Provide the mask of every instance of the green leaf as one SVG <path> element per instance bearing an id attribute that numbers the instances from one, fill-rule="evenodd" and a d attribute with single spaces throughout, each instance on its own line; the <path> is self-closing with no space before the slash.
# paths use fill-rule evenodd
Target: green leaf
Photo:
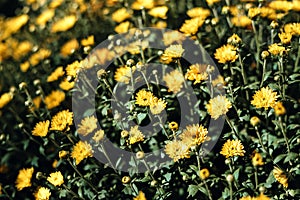
<path id="1" fill-rule="evenodd" d="M 298 157 L 298 153 L 292 152 L 290 152 L 290 154 L 289 152 L 284 160 L 284 163 L 286 163 L 290 161 L 291 160 L 293 160 Z"/>
<path id="2" fill-rule="evenodd" d="M 274 163 L 278 163 L 280 161 L 285 157 L 286 157 L 286 154 L 282 154 L 278 155 L 274 160 Z"/>
<path id="3" fill-rule="evenodd" d="M 189 185 L 188 190 L 189 196 L 193 197 L 194 196 L 195 196 L 199 189 L 199 186 L 195 185 Z"/>
<path id="4" fill-rule="evenodd" d="M 138 115 L 137 113 L 137 120 L 138 124 L 142 124 L 140 123 L 146 118 L 147 114 L 143 113 L 139 113 Z"/>
<path id="5" fill-rule="evenodd" d="M 238 168 L 238 169 L 234 171 L 233 175 L 235 180 L 238 180 L 239 176 L 240 168 Z"/>

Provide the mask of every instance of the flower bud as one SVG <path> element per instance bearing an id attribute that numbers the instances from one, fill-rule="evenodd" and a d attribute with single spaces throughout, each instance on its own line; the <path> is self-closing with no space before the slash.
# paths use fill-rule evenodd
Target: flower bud
<path id="1" fill-rule="evenodd" d="M 22 90 L 28 85 L 24 82 L 21 82 L 19 85 L 19 89 Z"/>
<path id="2" fill-rule="evenodd" d="M 235 177 L 231 174 L 227 175 L 226 179 L 229 183 L 233 182 L 234 178 Z"/>
<path id="3" fill-rule="evenodd" d="M 122 179 L 122 183 L 125 184 L 129 183 L 131 179 L 130 178 L 129 176 L 124 176 Z"/>
<path id="4" fill-rule="evenodd" d="M 145 155 L 143 151 L 138 151 L 136 154 L 136 158 L 139 159 L 143 159 Z"/>
<path id="5" fill-rule="evenodd" d="M 261 57 L 264 59 L 265 59 L 269 56 L 269 52 L 268 51 L 264 51 L 261 53 Z"/>
<path id="6" fill-rule="evenodd" d="M 252 116 L 254 117 L 251 117 L 250 122 L 251 125 L 255 127 L 256 126 L 260 123 L 260 119 L 256 116 Z"/>
<path id="7" fill-rule="evenodd" d="M 152 180 L 150 184 L 152 186 L 150 187 L 155 187 L 157 185 L 157 181 L 156 180 Z"/>

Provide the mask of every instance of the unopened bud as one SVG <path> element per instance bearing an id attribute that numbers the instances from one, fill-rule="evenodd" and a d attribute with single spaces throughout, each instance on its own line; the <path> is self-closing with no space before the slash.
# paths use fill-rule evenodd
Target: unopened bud
<path id="1" fill-rule="evenodd" d="M 229 183 L 233 182 L 234 178 L 235 177 L 231 174 L 227 175 L 226 179 Z"/>

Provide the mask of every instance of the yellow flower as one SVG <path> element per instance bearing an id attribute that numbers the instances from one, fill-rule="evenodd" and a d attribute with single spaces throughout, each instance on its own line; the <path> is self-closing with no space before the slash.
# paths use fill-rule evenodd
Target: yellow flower
<path id="1" fill-rule="evenodd" d="M 114 28 L 115 32 L 116 32 L 120 34 L 122 33 L 126 33 L 129 29 L 131 23 L 128 21 L 126 21 L 119 24 L 120 25 L 115 26 L 115 30 Z"/>
<path id="2" fill-rule="evenodd" d="M 79 141 L 73 148 L 73 151 L 71 153 L 71 157 L 76 160 L 76 165 L 77 165 L 83 160 L 88 157 L 92 157 L 92 149 L 91 145 L 86 142 Z"/>
<path id="3" fill-rule="evenodd" d="M 51 195 L 51 193 L 49 189 L 44 187 L 39 187 L 38 189 L 34 194 L 35 200 L 49 200 L 49 199 Z"/>
<path id="4" fill-rule="evenodd" d="M 79 62 L 78 61 L 74 61 L 74 62 L 68 65 L 67 64 L 66 71 L 68 76 L 76 77 L 77 76 L 77 72 L 79 71 L 81 67 Z"/>
<path id="5" fill-rule="evenodd" d="M 61 5 L 64 1 L 65 0 L 52 0 L 50 4 L 49 3 L 49 8 L 54 8 L 52 9 L 56 8 Z"/>
<path id="6" fill-rule="evenodd" d="M 13 53 L 13 57 L 15 60 L 19 60 L 21 58 L 25 56 L 32 50 L 32 45 L 33 47 L 32 43 L 31 43 L 28 41 L 24 41 L 20 43 L 19 43 L 17 48 L 15 49 Z"/>
<path id="7" fill-rule="evenodd" d="M 279 10 L 287 12 L 293 8 L 293 3 L 288 1 L 281 1 L 275 0 L 277 1 L 272 1 L 268 4 L 268 8 L 269 7 L 275 10 Z"/>
<path id="8" fill-rule="evenodd" d="M 58 164 L 58 160 L 56 159 L 55 159 L 52 164 L 53 169 L 54 168 L 57 168 Z"/>
<path id="9" fill-rule="evenodd" d="M 143 159 L 145 155 L 146 154 L 142 151 L 138 151 L 136 154 L 136 158 L 139 159 Z"/>
<path id="10" fill-rule="evenodd" d="M 50 130 L 55 130 L 62 131 L 66 129 L 69 129 L 69 126 L 73 124 L 73 113 L 68 110 L 65 110 L 61 111 L 54 116 L 51 121 L 51 126 Z"/>
<path id="11" fill-rule="evenodd" d="M 64 183 L 64 179 L 60 171 L 55 172 L 51 173 L 47 179 L 52 185 L 56 186 L 60 186 Z"/>
<path id="12" fill-rule="evenodd" d="M 206 128 L 205 129 L 202 125 L 196 124 L 192 124 L 194 125 L 189 125 L 184 129 L 182 133 L 179 137 L 182 141 L 183 143 L 189 147 L 196 146 L 194 145 L 199 145 L 201 144 L 206 140 L 208 132 Z"/>
<path id="13" fill-rule="evenodd" d="M 190 158 L 190 153 L 189 146 L 182 142 L 183 141 L 178 140 L 174 140 L 165 145 L 165 150 L 166 154 L 176 162 L 180 159 L 189 158 Z"/>
<path id="14" fill-rule="evenodd" d="M 175 42 L 179 43 L 180 44 L 185 40 L 185 36 L 181 33 L 177 31 L 167 31 L 169 32 L 164 32 L 163 35 L 163 41 L 166 46 L 168 46 Z"/>
<path id="15" fill-rule="evenodd" d="M 29 59 L 29 64 L 30 62 L 31 66 L 37 66 L 35 65 L 39 64 L 39 62 L 47 58 L 51 55 L 51 51 L 50 50 L 41 48 L 42 49 L 38 50 L 39 51 L 31 55 Z"/>
<path id="16" fill-rule="evenodd" d="M 254 116 L 250 118 L 250 124 L 255 127 L 256 126 L 260 123 L 260 119 L 256 116 Z"/>
<path id="17" fill-rule="evenodd" d="M 122 130 L 121 133 L 121 137 L 124 138 L 128 136 L 129 134 L 129 132 L 125 130 Z"/>
<path id="18" fill-rule="evenodd" d="M 140 130 L 138 130 L 138 126 L 137 125 L 133 127 L 132 126 L 129 132 L 129 144 L 133 144 L 137 142 L 144 141 L 144 136 Z"/>
<path id="19" fill-rule="evenodd" d="M 154 99 L 151 103 L 150 106 L 150 110 L 152 114 L 157 115 L 155 114 L 159 114 L 166 108 L 166 104 L 167 104 L 164 100 L 155 98 Z"/>
<path id="20" fill-rule="evenodd" d="M 0 182 L 0 195 L 2 195 L 2 186 Z"/>
<path id="21" fill-rule="evenodd" d="M 292 34 L 290 33 L 281 32 L 283 33 L 279 33 L 278 35 L 280 39 L 282 44 L 289 44 L 290 43 L 292 38 Z"/>
<path id="22" fill-rule="evenodd" d="M 104 137 L 104 131 L 102 130 L 98 130 L 98 132 L 97 130 L 92 138 L 96 143 L 97 143 L 103 139 Z"/>
<path id="23" fill-rule="evenodd" d="M 207 67 L 207 65 L 203 64 L 198 64 L 198 63 L 190 66 L 186 73 L 185 78 L 189 80 L 194 81 L 194 84 L 200 83 L 200 82 L 208 79 L 208 75 L 206 71 Z"/>
<path id="24" fill-rule="evenodd" d="M 240 200 L 252 200 L 254 199 L 250 196 L 246 196 L 239 199 Z"/>
<path id="25" fill-rule="evenodd" d="M 148 14 L 154 17 L 159 18 L 166 19 L 167 17 L 166 18 L 166 14 L 168 11 L 168 7 L 166 6 L 158 6 L 160 7 L 155 7 L 148 11 Z"/>
<path id="26" fill-rule="evenodd" d="M 226 157 L 227 158 L 234 156 L 244 156 L 245 151 L 243 150 L 244 148 L 240 140 L 232 140 L 228 139 L 224 144 L 220 153 Z"/>
<path id="27" fill-rule="evenodd" d="M 85 46 L 89 46 L 94 45 L 94 35 L 89 36 L 88 38 L 84 39 L 81 40 L 81 45 Z"/>
<path id="28" fill-rule="evenodd" d="M 300 35 L 300 23 L 289 23 L 284 26 L 284 31 L 285 33 L 289 33 L 293 35 Z"/>
<path id="29" fill-rule="evenodd" d="M 20 170 L 18 174 L 17 178 L 15 182 L 17 190 L 20 191 L 24 188 L 32 186 L 31 185 L 31 180 L 34 170 L 34 168 L 32 167 L 30 168 L 25 169 L 25 168 Z"/>
<path id="30" fill-rule="evenodd" d="M 174 94 L 178 93 L 181 89 L 183 85 L 184 81 L 184 77 L 180 71 L 176 70 L 173 71 L 167 74 L 163 77 L 163 79 L 166 83 L 169 92 L 173 92 Z"/>
<path id="31" fill-rule="evenodd" d="M 212 98 L 214 99 L 210 99 L 209 103 L 206 106 L 208 112 L 211 116 L 215 120 L 219 118 L 220 116 L 225 115 L 232 106 L 232 105 L 228 99 L 224 96 L 218 95 L 219 96 Z"/>
<path id="32" fill-rule="evenodd" d="M 169 128 L 173 131 L 177 131 L 178 129 L 178 123 L 173 121 L 169 123 Z"/>
<path id="33" fill-rule="evenodd" d="M 203 180 L 207 179 L 209 177 L 210 173 L 208 169 L 206 168 L 202 169 L 201 168 L 199 175 L 200 173 L 200 178 Z"/>
<path id="34" fill-rule="evenodd" d="M 132 54 L 139 54 L 141 51 L 141 49 L 144 50 L 149 46 L 149 42 L 148 41 L 144 41 L 140 42 L 141 41 L 135 41 L 137 42 L 130 43 L 126 48 L 127 51 Z"/>
<path id="35" fill-rule="evenodd" d="M 260 15 L 261 11 L 261 9 L 257 7 L 253 7 L 249 9 L 248 12 L 248 16 L 251 20 L 252 19 L 257 16 Z"/>
<path id="36" fill-rule="evenodd" d="M 68 153 L 68 152 L 64 150 L 60 150 L 62 151 L 59 151 L 59 157 L 60 159 L 66 157 Z"/>
<path id="37" fill-rule="evenodd" d="M 53 18 L 54 17 L 55 11 L 54 9 L 47 9 L 41 13 L 36 19 L 36 24 L 40 26 L 45 26 L 47 22 Z"/>
<path id="38" fill-rule="evenodd" d="M 216 85 L 217 87 L 220 86 L 221 87 L 225 85 L 224 77 L 222 75 L 218 75 L 217 78 L 216 77 L 213 81 L 212 79 L 212 84 L 215 88 Z"/>
<path id="39" fill-rule="evenodd" d="M 284 115 L 286 112 L 286 110 L 282 103 L 283 102 L 277 102 L 274 107 L 275 114 L 278 116 L 280 115 Z"/>
<path id="40" fill-rule="evenodd" d="M 176 59 L 181 57 L 184 51 L 184 48 L 183 50 L 182 45 L 171 45 L 167 48 L 166 48 L 162 56 L 165 57 L 169 57 L 173 59 Z"/>
<path id="41" fill-rule="evenodd" d="M 256 200 L 272 200 L 270 198 L 266 196 L 262 193 L 261 192 L 259 196 L 254 199 Z"/>
<path id="42" fill-rule="evenodd" d="M 123 7 L 124 8 L 121 8 L 115 11 L 112 15 L 112 20 L 118 23 L 122 22 L 127 19 L 131 17 L 131 13 L 130 12 L 129 13 L 127 9 Z"/>
<path id="43" fill-rule="evenodd" d="M 86 136 L 92 132 L 97 128 L 97 118 L 96 118 L 93 116 L 89 117 L 85 117 L 85 118 L 81 120 L 81 122 L 78 127 L 77 132 L 82 135 L 85 136 Z"/>
<path id="44" fill-rule="evenodd" d="M 141 191 L 140 190 L 138 196 L 134 197 L 133 200 L 147 200 L 144 193 Z"/>
<path id="45" fill-rule="evenodd" d="M 273 174 L 275 178 L 279 183 L 283 185 L 283 187 L 287 188 L 288 186 L 288 179 L 285 174 L 280 168 L 276 167 L 273 170 Z"/>
<path id="46" fill-rule="evenodd" d="M 3 29 L 1 30 L 2 34 L 1 36 L 0 34 L 0 40 L 3 40 L 7 38 L 13 34 L 19 31 L 21 28 L 23 26 L 28 22 L 29 18 L 29 16 L 25 14 L 18 16 L 11 18 L 10 18 L 5 21 Z"/>
<path id="47" fill-rule="evenodd" d="M 79 48 L 79 44 L 77 40 L 76 39 L 72 39 L 68 41 L 64 44 L 63 45 L 60 50 L 60 54 L 64 57 L 66 57 L 72 54 Z"/>
<path id="48" fill-rule="evenodd" d="M 206 0 L 206 1 L 209 6 L 211 6 L 216 3 L 220 2 L 220 0 Z"/>
<path id="49" fill-rule="evenodd" d="M 1 95 L 0 100 L 0 109 L 1 109 L 6 105 L 13 99 L 13 95 L 10 93 L 5 93 Z"/>
<path id="50" fill-rule="evenodd" d="M 167 23 L 164 21 L 161 20 L 151 26 L 152 27 L 153 27 L 157 28 L 162 29 L 167 27 Z"/>
<path id="51" fill-rule="evenodd" d="M 253 166 L 259 166 L 264 165 L 264 163 L 262 157 L 260 153 L 255 152 L 254 156 L 252 158 L 252 162 Z"/>
<path id="52" fill-rule="evenodd" d="M 217 59 L 219 63 L 223 63 L 224 64 L 228 62 L 234 62 L 238 57 L 236 50 L 236 49 L 233 45 L 229 44 L 227 44 L 217 49 L 214 55 L 216 59 Z"/>
<path id="53" fill-rule="evenodd" d="M 117 82 L 121 82 L 127 84 L 130 82 L 131 78 L 131 76 L 134 72 L 136 68 L 134 67 L 131 68 L 125 65 L 123 66 L 122 66 L 118 68 L 117 69 L 115 73 L 114 78 Z"/>
<path id="54" fill-rule="evenodd" d="M 74 25 L 76 23 L 77 19 L 75 15 L 68 15 L 70 16 L 65 16 L 65 17 L 57 21 L 52 25 L 51 30 L 52 33 L 61 32 L 67 31 L 67 30 L 71 29 Z"/>
<path id="55" fill-rule="evenodd" d="M 47 109 L 51 109 L 56 107 L 60 105 L 61 102 L 65 100 L 65 93 L 63 91 L 57 90 L 53 90 L 55 91 L 52 91 L 49 95 L 45 97 L 45 103 L 47 107 Z"/>
<path id="56" fill-rule="evenodd" d="M 206 19 L 209 15 L 210 17 L 210 11 L 211 10 L 200 7 L 195 7 L 187 11 L 187 15 L 192 18 L 201 17 L 199 18 Z"/>
<path id="57" fill-rule="evenodd" d="M 268 50 L 271 54 L 275 56 L 279 55 L 282 56 L 286 51 L 285 47 L 281 46 L 276 43 L 269 45 Z"/>
<path id="58" fill-rule="evenodd" d="M 59 85 L 59 87 L 63 90 L 67 91 L 73 88 L 75 84 L 75 82 L 73 81 L 71 82 L 70 83 L 66 77 Z"/>
<path id="59" fill-rule="evenodd" d="M 47 82 L 52 82 L 57 80 L 62 76 L 64 75 L 64 71 L 62 66 L 58 67 L 47 77 Z"/>
<path id="60" fill-rule="evenodd" d="M 253 99 L 251 102 L 251 104 L 257 108 L 265 108 L 266 111 L 269 107 L 273 107 L 272 108 L 276 105 L 277 93 L 272 91 L 273 90 L 268 87 L 263 87 L 265 88 L 262 88 L 253 95 Z"/>
<path id="61" fill-rule="evenodd" d="M 135 104 L 138 104 L 140 106 L 150 106 L 152 103 L 154 97 L 152 93 L 152 92 L 144 90 L 143 88 L 142 90 L 141 90 L 137 93 L 135 98 L 136 100 Z"/>
<path id="62" fill-rule="evenodd" d="M 29 61 L 25 61 L 25 62 L 20 64 L 20 68 L 22 72 L 27 72 L 30 66 L 30 65 Z"/>
<path id="63" fill-rule="evenodd" d="M 240 37 L 236 34 L 234 33 L 233 35 L 229 37 L 227 41 L 229 44 L 236 45 L 240 44 L 242 41 Z"/>
<path id="64" fill-rule="evenodd" d="M 122 177 L 122 183 L 125 184 L 129 183 L 131 179 L 130 178 L 129 176 L 126 176 Z"/>
<path id="65" fill-rule="evenodd" d="M 184 24 L 183 24 L 179 30 L 189 36 L 190 35 L 195 35 L 197 33 L 198 29 L 198 28 L 202 26 L 205 20 L 201 18 L 197 17 L 195 18 L 193 18 L 189 20 L 185 20 Z"/>
<path id="66" fill-rule="evenodd" d="M 242 16 L 236 16 L 232 18 L 231 19 L 232 24 L 237 27 L 246 27 L 251 25 L 252 23 L 251 19 L 244 15 L 240 15 Z"/>
<path id="67" fill-rule="evenodd" d="M 136 0 L 131 6 L 132 9 L 136 10 L 140 10 L 144 8 L 146 9 L 150 9 L 154 7 L 154 0 Z"/>
<path id="68" fill-rule="evenodd" d="M 43 137 L 47 135 L 49 126 L 50 125 L 50 121 L 48 120 L 44 121 L 42 121 L 36 124 L 33 130 L 32 131 L 32 135 L 37 136 Z"/>

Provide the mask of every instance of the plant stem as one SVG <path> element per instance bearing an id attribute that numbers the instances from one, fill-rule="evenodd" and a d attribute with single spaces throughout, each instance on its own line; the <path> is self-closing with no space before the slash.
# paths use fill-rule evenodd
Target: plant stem
<path id="1" fill-rule="evenodd" d="M 279 118 L 279 122 L 281 131 L 284 137 L 288 152 L 289 154 L 290 152 L 290 148 L 288 142 L 288 137 L 287 139 L 285 128 L 284 130 L 282 119 L 280 115 Z"/>
<path id="2" fill-rule="evenodd" d="M 76 198 L 84 200 L 86 199 L 80 197 L 74 192 L 64 184 L 63 183 L 63 187 Z M 73 199 L 73 198 L 72 197 L 72 199 Z"/>
<path id="3" fill-rule="evenodd" d="M 299 37 L 298 44 L 298 51 L 295 63 L 294 69 L 300 68 L 299 67 L 300 53 L 300 39 Z"/>
<path id="4" fill-rule="evenodd" d="M 103 145 L 104 144 L 99 145 L 101 146 L 101 149 L 109 163 L 115 172 L 117 173 L 117 172 L 114 165 L 113 164 L 106 151 Z"/>
<path id="5" fill-rule="evenodd" d="M 230 200 L 233 200 L 233 195 L 232 184 L 233 183 L 229 182 L 230 196 Z"/>
<path id="6" fill-rule="evenodd" d="M 227 115 L 225 115 L 226 122 L 227 122 L 231 129 L 234 137 L 236 138 L 234 139 L 239 139 L 237 131 L 235 127 L 231 122 L 229 118 L 228 119 Z"/>
<path id="7" fill-rule="evenodd" d="M 285 100 L 285 82 L 284 84 L 285 80 L 285 77 L 283 65 L 283 58 L 282 55 L 279 59 L 279 70 L 280 74 L 281 82 L 280 84 L 282 93 L 281 92 L 282 96 L 282 99 Z"/>
<path id="8" fill-rule="evenodd" d="M 254 169 L 255 167 L 254 177 L 255 175 L 255 189 L 259 188 L 258 187 L 258 177 L 257 168 L 255 165 Z"/>
<path id="9" fill-rule="evenodd" d="M 244 67 L 241 56 L 241 55 L 239 51 L 238 55 L 241 68 L 241 72 L 243 80 L 244 86 L 247 86 L 248 83 L 245 72 Z M 249 95 L 248 90 L 244 91 L 246 92 L 246 100 L 249 101 Z"/>
<path id="10" fill-rule="evenodd" d="M 266 71 L 266 59 L 264 59 L 263 63 L 263 67 L 262 78 L 260 86 L 260 89 L 263 85 L 264 80 Z"/>

